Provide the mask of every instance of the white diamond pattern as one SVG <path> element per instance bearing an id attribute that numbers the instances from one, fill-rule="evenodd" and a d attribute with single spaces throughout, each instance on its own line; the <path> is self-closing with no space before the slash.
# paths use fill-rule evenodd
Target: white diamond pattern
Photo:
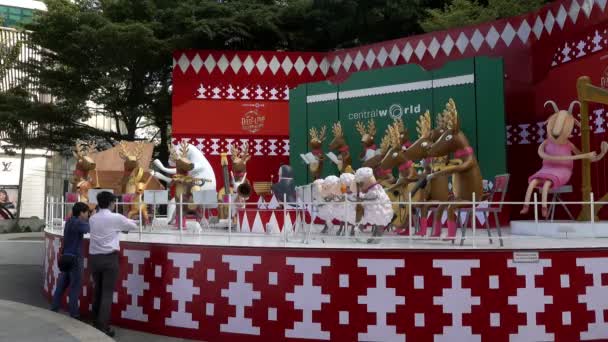
<path id="1" fill-rule="evenodd" d="M 424 40 L 420 40 L 415 50 L 415 53 L 419 60 L 422 60 L 424 55 L 426 51 L 426 46 L 423 41 Z"/>
<path id="2" fill-rule="evenodd" d="M 254 67 L 255 67 L 255 63 L 253 61 L 252 57 L 249 55 L 248 55 L 243 64 L 244 69 L 246 70 L 247 74 L 250 74 Z"/>
<path id="3" fill-rule="evenodd" d="M 531 28 L 526 20 L 524 20 L 520 26 L 517 32 L 517 34 L 520 39 L 524 44 L 527 43 L 529 36 L 531 32 Z"/>
<path id="4" fill-rule="evenodd" d="M 286 75 L 288 75 L 293 67 L 293 64 L 289 56 L 286 56 L 281 65 L 282 68 Z"/>
<path id="5" fill-rule="evenodd" d="M 351 66 L 352 66 L 352 58 L 348 52 L 344 58 L 343 63 L 342 63 L 345 70 L 346 71 L 348 72 L 349 71 Z"/>
<path id="6" fill-rule="evenodd" d="M 204 64 L 206 69 L 208 73 L 211 73 L 215 67 L 216 66 L 216 62 L 212 55 L 210 53 L 205 60 Z"/>
<path id="7" fill-rule="evenodd" d="M 256 62 L 256 66 L 260 74 L 263 74 L 268 66 L 268 65 L 264 57 L 265 56 L 260 56 L 257 63 Z"/>
<path id="8" fill-rule="evenodd" d="M 397 64 L 398 59 L 400 54 L 400 51 L 396 44 L 394 44 L 392 49 L 389 55 L 389 57 L 393 64 Z"/>
<path id="9" fill-rule="evenodd" d="M 307 68 L 310 74 L 312 75 L 316 72 L 318 68 L 318 64 L 315 58 L 313 57 L 311 57 L 311 58 L 307 64 Z"/>
<path id="10" fill-rule="evenodd" d="M 275 57 L 274 55 L 269 64 L 269 67 L 272 73 L 275 74 L 276 74 L 279 68 L 280 68 L 280 64 L 276 56 Z"/>
<path id="11" fill-rule="evenodd" d="M 242 66 L 242 62 L 239 57 L 238 55 L 235 55 L 230 64 L 230 65 L 232 69 L 235 74 L 238 73 L 238 72 Z"/>
<path id="12" fill-rule="evenodd" d="M 539 15 L 536 19 L 533 29 L 533 31 L 537 39 L 540 39 L 541 36 L 543 31 L 544 25 Z"/>
<path id="13" fill-rule="evenodd" d="M 468 44 L 469 44 L 469 40 L 463 32 L 461 32 L 456 42 L 456 45 L 461 54 L 465 51 Z"/>
<path id="14" fill-rule="evenodd" d="M 444 40 L 444 41 L 442 44 L 442 48 L 447 57 L 448 56 L 449 56 L 453 48 L 454 44 L 454 42 L 450 35 L 448 34 Z"/>
<path id="15" fill-rule="evenodd" d="M 191 63 L 192 67 L 197 74 L 203 65 L 203 62 L 198 53 L 197 53 L 193 59 Z"/>
<path id="16" fill-rule="evenodd" d="M 183 73 L 185 73 L 188 68 L 190 64 L 188 59 L 186 55 L 184 54 L 182 54 L 178 61 L 178 64 Z"/>
<path id="17" fill-rule="evenodd" d="M 500 37 L 500 35 L 499 33 L 494 26 L 491 26 L 491 27 L 486 36 L 486 41 L 492 49 L 495 47 Z"/>
<path id="18" fill-rule="evenodd" d="M 370 68 L 371 68 L 375 60 L 376 56 L 372 49 L 370 48 L 366 56 L 365 61 L 369 69 Z"/>
<path id="19" fill-rule="evenodd" d="M 195 53 L 191 60 L 185 52 L 172 60 L 173 66 L 186 73 L 190 65 L 195 73 L 201 72 L 204 66 L 208 74 L 217 69 L 224 74 L 229 67 L 236 75 L 240 72 L 250 74 L 256 67 L 261 75 L 270 70 L 274 76 L 281 68 L 287 77 L 294 72 L 301 76 L 306 69 L 313 76 L 318 69 L 326 76 L 331 73 L 336 75 L 342 71 L 350 72 L 353 65 L 360 71 L 365 63 L 367 69 L 389 65 L 397 65 L 402 55 L 406 63 L 410 63 L 414 54 L 419 62 L 431 58 L 435 59 L 441 49 L 446 55 L 451 58 L 455 45 L 460 54 L 465 54 L 469 45 L 478 53 L 486 42 L 490 49 L 495 49 L 499 40 L 503 40 L 507 47 L 511 46 L 516 36 L 525 44 L 529 42 L 531 34 L 539 41 L 545 29 L 550 36 L 556 23 L 563 30 L 568 19 L 574 24 L 590 17 L 595 4 L 604 12 L 608 0 L 572 0 L 559 5 L 558 9 L 544 9 L 544 16 L 539 13 L 523 18 L 513 18 L 503 24 L 486 25 L 470 30 L 447 34 L 442 39 L 435 35 L 422 39 L 407 39 L 402 49 L 399 42 L 375 48 L 367 47 L 345 51 L 339 55 L 320 57 L 287 56 L 281 53 L 260 55 L 256 61 L 250 54 L 245 57 L 233 53 L 223 54 L 218 59 L 209 53 Z M 570 43 L 570 47 L 577 50 L 578 54 L 564 55 L 552 60 L 552 65 L 558 65 L 573 58 L 582 56 L 587 52 L 595 52 L 604 48 L 605 43 L 603 39 L 598 43 L 598 34 Z M 562 53 L 568 49 L 562 47 L 558 51 Z M 208 92 L 205 96 L 212 97 Z"/>
<path id="20" fill-rule="evenodd" d="M 218 60 L 217 65 L 221 72 L 224 73 L 227 68 L 228 68 L 229 64 L 228 60 L 224 54 L 222 54 L 221 58 Z"/>
<path id="21" fill-rule="evenodd" d="M 354 64 L 356 66 L 357 70 L 361 70 L 360 69 L 364 61 L 364 58 L 361 52 L 359 51 L 358 50 L 356 57 L 355 55 Z"/>
<path id="22" fill-rule="evenodd" d="M 301 75 L 306 66 L 302 58 L 303 57 L 298 57 L 294 65 L 294 68 L 298 74 L 299 75 Z"/>
<path id="23" fill-rule="evenodd" d="M 478 51 L 482 44 L 484 40 L 484 36 L 481 34 L 479 30 L 475 30 L 475 31 L 471 39 L 471 44 L 475 50 L 476 51 Z"/>
<path id="24" fill-rule="evenodd" d="M 501 35 L 501 36 L 503 40 L 507 46 L 510 46 L 511 43 L 516 34 L 513 28 L 510 24 L 511 23 L 507 23 Z"/>
<path id="25" fill-rule="evenodd" d="M 405 44 L 405 46 L 403 50 L 402 49 L 402 54 L 407 63 L 408 62 L 409 62 L 411 57 L 413 53 L 413 49 L 409 42 Z"/>
<path id="26" fill-rule="evenodd" d="M 382 47 L 377 56 L 377 59 L 381 66 L 385 66 L 384 65 L 388 56 L 388 54 L 384 47 Z"/>
<path id="27" fill-rule="evenodd" d="M 576 23 L 578 16 L 580 12 L 580 6 L 577 0 L 573 0 L 571 3 L 570 10 L 569 8 L 568 14 L 571 19 L 573 23 Z"/>
<path id="28" fill-rule="evenodd" d="M 564 24 L 567 17 L 567 13 L 563 6 L 564 5 L 561 5 L 557 15 L 556 20 L 561 30 L 562 29 L 563 29 Z"/>
<path id="29" fill-rule="evenodd" d="M 436 38 L 433 38 L 433 39 L 429 45 L 428 48 L 429 53 L 431 54 L 433 58 L 435 58 L 440 48 L 440 45 Z"/>
<path id="30" fill-rule="evenodd" d="M 593 0 L 584 0 L 582 5 L 581 8 L 585 14 L 587 18 L 589 18 L 595 1 Z"/>
<path id="31" fill-rule="evenodd" d="M 339 56 L 336 56 L 334 59 L 331 67 L 335 74 L 337 74 L 341 66 L 341 61 Z"/>
<path id="32" fill-rule="evenodd" d="M 555 18 L 552 12 L 550 11 L 548 11 L 544 22 L 546 30 L 547 30 L 548 34 L 551 34 L 553 27 L 555 23 Z"/>
<path id="33" fill-rule="evenodd" d="M 319 66 L 320 69 L 323 74 L 323 75 L 327 75 L 327 74 L 329 67 L 329 63 L 327 59 L 328 58 L 323 58 Z"/>

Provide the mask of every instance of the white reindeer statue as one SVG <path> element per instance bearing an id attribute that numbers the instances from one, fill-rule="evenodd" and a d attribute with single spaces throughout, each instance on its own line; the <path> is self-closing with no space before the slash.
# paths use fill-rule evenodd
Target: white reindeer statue
<path id="1" fill-rule="evenodd" d="M 175 162 L 176 168 L 165 167 L 160 160 L 156 159 L 153 163 L 161 172 L 156 172 L 152 171 L 153 176 L 168 183 L 174 183 L 181 177 L 185 176 L 203 181 L 201 186 L 194 190 L 216 190 L 216 178 L 212 167 L 201 151 L 193 145 L 187 143 L 182 141 L 177 150 L 169 143 L 169 149 L 171 156 L 171 160 Z M 171 223 L 175 216 L 176 203 L 175 195 L 171 200 L 167 210 L 168 222 Z M 166 176 L 171 174 L 171 178 Z"/>

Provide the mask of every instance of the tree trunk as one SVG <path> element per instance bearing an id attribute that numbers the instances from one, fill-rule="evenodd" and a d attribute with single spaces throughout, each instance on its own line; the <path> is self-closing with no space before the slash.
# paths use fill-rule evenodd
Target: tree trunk
<path id="1" fill-rule="evenodd" d="M 159 152 L 158 159 L 160 160 L 166 165 L 168 164 L 169 158 L 169 153 L 167 145 L 169 141 L 170 137 L 168 137 L 167 130 L 166 126 L 164 127 L 159 127 L 160 137 L 160 146 L 158 146 L 158 154 Z"/>
<path id="2" fill-rule="evenodd" d="M 24 166 L 26 149 L 25 144 L 22 144 L 21 156 L 20 165 L 19 183 L 17 203 L 16 212 L 16 223 L 17 227 L 19 227 L 21 212 L 22 196 L 23 182 Z"/>

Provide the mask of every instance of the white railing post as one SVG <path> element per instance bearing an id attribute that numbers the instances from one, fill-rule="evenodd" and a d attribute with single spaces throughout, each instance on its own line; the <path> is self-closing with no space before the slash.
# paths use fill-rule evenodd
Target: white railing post
<path id="1" fill-rule="evenodd" d="M 180 194 L 179 201 L 179 212 L 180 214 L 178 220 L 178 227 L 180 232 L 180 236 L 183 232 L 182 233 L 183 225 L 183 218 L 184 220 L 183 213 L 183 194 Z"/>
<path id="2" fill-rule="evenodd" d="M 287 237 L 287 229 L 285 228 L 286 218 L 286 209 L 287 211 L 286 204 L 287 206 L 286 197 L 286 193 L 284 193 L 283 196 L 283 214 L 284 216 L 283 221 L 283 225 L 282 229 L 283 233 L 284 247 L 286 247 Z"/>
<path id="3" fill-rule="evenodd" d="M 411 192 L 408 192 L 408 241 L 411 248 L 412 242 L 412 237 L 413 227 L 412 222 L 413 224 L 412 212 L 413 214 L 412 207 L 412 196 Z"/>
<path id="4" fill-rule="evenodd" d="M 51 213 L 51 230 L 53 231 L 55 230 L 54 221 L 54 209 L 55 211 L 54 204 L 54 196 L 51 196 L 50 207 L 51 205 L 50 215 Z"/>
<path id="5" fill-rule="evenodd" d="M 139 218 L 139 237 L 141 241 L 141 237 L 143 228 L 142 214 L 141 205 L 143 201 L 143 197 L 142 200 L 142 201 L 138 203 L 138 207 L 137 207 Z"/>
<path id="6" fill-rule="evenodd" d="M 477 241 L 476 228 L 476 221 L 477 217 L 476 216 L 476 194 L 474 191 L 472 194 L 473 205 L 472 210 L 472 216 L 471 220 L 472 224 L 473 248 L 477 247 L 476 239 Z M 462 228 L 466 230 L 466 226 Z"/>
<path id="7" fill-rule="evenodd" d="M 62 196 L 62 202 L 61 209 L 62 207 L 61 214 L 61 219 L 62 225 L 65 220 L 66 210 L 67 205 L 66 201 L 65 196 Z"/>
<path id="8" fill-rule="evenodd" d="M 595 226 L 595 213 L 594 206 L 595 208 L 594 198 L 594 194 L 592 191 L 590 194 L 590 213 L 592 229 L 593 238 L 596 238 L 597 236 Z"/>
<path id="9" fill-rule="evenodd" d="M 534 216 L 536 231 L 536 235 L 538 238 L 539 234 L 539 227 L 538 208 L 538 197 L 536 191 L 533 195 L 534 207 Z"/>
<path id="10" fill-rule="evenodd" d="M 231 245 L 232 225 L 232 196 L 229 192 L 228 196 L 227 194 L 228 200 L 228 244 Z M 237 213 L 237 220 L 238 218 L 238 211 Z M 246 203 L 245 205 L 245 211 L 246 209 Z"/>

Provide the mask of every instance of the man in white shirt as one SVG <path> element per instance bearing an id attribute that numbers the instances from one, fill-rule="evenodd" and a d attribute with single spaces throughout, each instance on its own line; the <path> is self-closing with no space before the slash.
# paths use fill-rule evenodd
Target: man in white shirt
<path id="1" fill-rule="evenodd" d="M 94 283 L 93 316 L 96 327 L 111 337 L 115 336 L 114 331 L 109 327 L 109 322 L 114 291 L 119 272 L 119 240 L 120 232 L 126 232 L 137 229 L 137 223 L 121 215 L 113 212 L 116 200 L 112 193 L 105 191 L 97 195 L 99 211 L 89 219 L 90 231 L 89 260 Z"/>

